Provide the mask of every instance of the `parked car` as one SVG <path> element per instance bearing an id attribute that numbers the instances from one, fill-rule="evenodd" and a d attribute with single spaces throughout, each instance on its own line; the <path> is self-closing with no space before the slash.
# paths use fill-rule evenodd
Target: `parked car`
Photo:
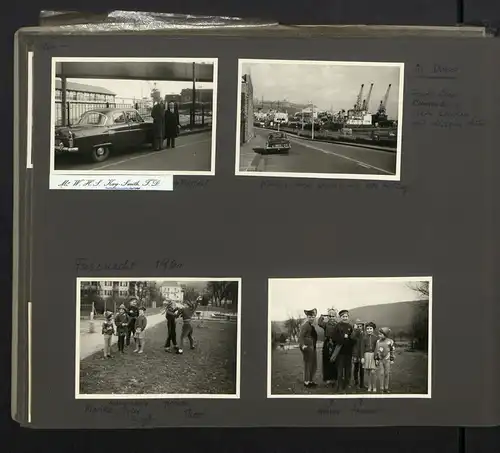
<path id="1" fill-rule="evenodd" d="M 396 141 L 397 139 L 397 133 L 396 129 L 390 128 L 384 129 L 386 128 L 382 128 L 372 131 L 371 136 L 372 140 L 377 141 Z"/>
<path id="2" fill-rule="evenodd" d="M 284 132 L 273 132 L 268 135 L 265 148 L 266 152 L 275 151 L 281 152 L 288 153 L 291 148 L 291 143 Z"/>
<path id="3" fill-rule="evenodd" d="M 129 148 L 139 147 L 152 143 L 153 121 L 146 121 L 136 109 L 105 108 L 86 111 L 75 125 L 67 127 L 57 127 L 55 131 L 55 149 L 56 155 L 71 153 L 81 153 L 87 155 L 95 162 L 104 162 L 112 153 Z"/>

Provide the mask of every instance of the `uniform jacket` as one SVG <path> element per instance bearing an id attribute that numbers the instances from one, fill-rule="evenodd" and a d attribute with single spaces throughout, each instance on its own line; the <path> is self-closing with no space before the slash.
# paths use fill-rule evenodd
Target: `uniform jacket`
<path id="1" fill-rule="evenodd" d="M 333 339 L 336 344 L 341 346 L 341 351 L 340 349 L 339 355 L 352 355 L 354 341 L 352 338 L 353 330 L 353 326 L 346 322 L 339 322 L 335 328 L 334 335 Z"/>
<path id="2" fill-rule="evenodd" d="M 361 349 L 362 351 L 362 345 L 364 334 L 364 332 L 360 329 L 355 328 L 353 331 L 352 337 L 353 343 L 353 348 L 352 353 L 353 357 L 361 358 L 363 354 L 362 355 Z"/>
<path id="3" fill-rule="evenodd" d="M 123 335 L 127 333 L 128 329 L 129 318 L 127 314 L 128 313 L 118 313 L 115 317 L 115 319 L 116 331 L 118 335 Z"/>
<path id="4" fill-rule="evenodd" d="M 301 327 L 299 335 L 299 346 L 302 351 L 302 346 L 308 346 L 308 347 L 316 349 L 317 337 L 317 333 L 315 327 L 306 321 Z"/>
<path id="5" fill-rule="evenodd" d="M 318 319 L 318 324 L 324 331 L 325 338 L 328 338 L 333 339 L 334 334 L 337 323 L 338 322 L 333 319 L 327 319 L 325 322 L 325 318 L 323 316 Z"/>
<path id="6" fill-rule="evenodd" d="M 139 310 L 137 306 L 130 306 L 127 313 L 129 318 L 129 324 L 132 328 L 135 325 L 137 317 L 139 316 Z"/>

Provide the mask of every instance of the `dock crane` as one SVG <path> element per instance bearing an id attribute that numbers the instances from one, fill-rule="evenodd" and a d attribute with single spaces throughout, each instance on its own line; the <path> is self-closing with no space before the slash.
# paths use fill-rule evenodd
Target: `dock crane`
<path id="1" fill-rule="evenodd" d="M 368 94 L 366 98 L 363 102 L 363 105 L 362 110 L 364 111 L 368 111 L 371 98 L 372 91 L 373 89 L 374 83 L 371 83 L 370 88 Z"/>
<path id="2" fill-rule="evenodd" d="M 360 88 L 360 90 L 357 97 L 356 103 L 354 106 L 354 111 L 361 111 L 362 109 L 363 104 L 362 101 L 364 86 L 364 84 L 362 84 Z"/>
<path id="3" fill-rule="evenodd" d="M 378 114 L 381 116 L 386 115 L 387 102 L 391 87 L 391 84 L 389 84 L 387 90 L 383 99 L 380 103 L 378 110 Z"/>

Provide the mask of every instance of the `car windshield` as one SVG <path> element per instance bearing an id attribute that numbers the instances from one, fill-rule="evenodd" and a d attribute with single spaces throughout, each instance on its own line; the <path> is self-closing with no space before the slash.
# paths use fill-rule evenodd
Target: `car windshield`
<path id="1" fill-rule="evenodd" d="M 269 135 L 269 139 L 278 139 L 283 138 L 286 136 L 282 133 L 274 133 L 276 134 L 271 134 Z"/>
<path id="2" fill-rule="evenodd" d="M 101 113 L 97 112 L 85 112 L 81 117 L 77 124 L 78 125 L 85 125 L 102 126 L 105 124 L 106 120 L 106 116 Z"/>

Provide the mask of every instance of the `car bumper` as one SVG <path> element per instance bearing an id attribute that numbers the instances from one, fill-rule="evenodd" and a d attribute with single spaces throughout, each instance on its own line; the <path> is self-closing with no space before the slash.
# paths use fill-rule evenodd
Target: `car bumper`
<path id="1" fill-rule="evenodd" d="M 65 153 L 72 153 L 79 152 L 79 148 L 77 147 L 73 147 L 59 146 L 55 148 L 56 153 L 60 153 L 58 154 Z"/>

